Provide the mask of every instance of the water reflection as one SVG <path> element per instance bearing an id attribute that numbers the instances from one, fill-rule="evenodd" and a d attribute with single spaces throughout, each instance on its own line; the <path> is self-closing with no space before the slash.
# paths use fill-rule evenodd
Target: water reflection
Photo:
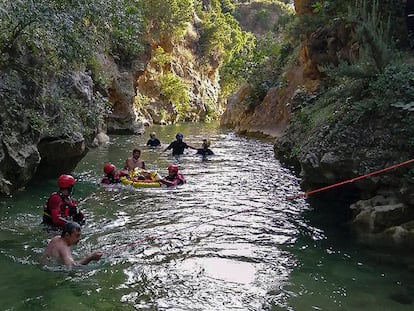
<path id="1" fill-rule="evenodd" d="M 145 148 L 147 137 L 133 136 L 113 136 L 111 144 L 91 151 L 75 170 L 77 180 L 75 197 L 81 202 L 81 207 L 87 218 L 82 240 L 73 251 L 75 259 L 98 248 L 105 250 L 103 259 L 88 266 L 84 271 L 52 272 L 42 269 L 38 257 L 50 235 L 39 226 L 43 205 L 49 193 L 56 190 L 55 179 L 35 185 L 9 199 L 5 199 L 0 206 L 0 251 L 2 307 L 7 310 L 62 310 L 75 308 L 89 310 L 313 310 L 411 310 L 414 287 L 406 270 L 375 265 L 364 256 L 364 250 L 353 244 L 335 224 L 330 230 L 325 224 L 338 216 L 322 210 L 312 211 L 302 199 L 291 201 L 286 199 L 299 191 L 298 180 L 273 157 L 272 143 L 241 137 L 212 125 L 182 125 L 161 127 L 155 130 L 165 147 L 179 131 L 184 133 L 186 142 L 197 147 L 205 136 L 212 141 L 211 149 L 217 154 L 205 160 L 194 155 L 195 150 L 187 150 L 185 155 L 177 159 L 167 152 Z M 167 166 L 171 163 L 178 164 L 188 182 L 183 186 L 173 189 L 141 189 L 124 186 L 106 187 L 99 186 L 104 162 L 113 162 L 119 169 L 135 147 L 142 148 L 142 156 L 148 167 L 165 175 Z"/>
<path id="2" fill-rule="evenodd" d="M 188 183 L 176 189 L 121 189 L 107 189 L 89 200 L 89 204 L 100 206 L 105 201 L 105 210 L 93 210 L 94 221 L 100 218 L 98 245 L 107 250 L 106 261 L 113 267 L 123 266 L 125 281 L 116 286 L 121 294 L 120 300 L 137 308 L 156 308 L 160 310 L 181 309 L 261 309 L 271 305 L 271 301 L 280 294 L 281 289 L 295 263 L 295 259 L 287 252 L 280 249 L 279 245 L 294 243 L 298 232 L 294 219 L 300 217 L 301 209 L 306 208 L 304 202 L 292 206 L 282 195 L 298 189 L 297 179 L 288 171 L 282 168 L 274 158 L 271 144 L 252 139 L 248 139 L 215 129 L 207 134 L 212 143 L 211 147 L 216 155 L 205 159 L 194 155 L 189 151 L 178 159 L 167 153 L 158 153 L 153 150 L 143 150 L 142 156 L 151 169 L 158 168 L 164 173 L 169 163 L 178 164 Z M 119 146 L 141 146 L 145 139 L 137 137 L 131 138 L 114 137 L 113 142 Z M 83 164 L 97 172 L 100 167 L 93 167 L 97 158 L 108 156 L 103 148 L 90 155 L 94 160 L 85 159 Z M 206 134 L 200 134 L 194 137 L 185 137 L 188 143 L 195 146 Z M 126 157 L 111 153 L 111 157 L 119 159 Z M 119 148 L 126 153 L 130 148 Z M 155 237 L 151 242 L 146 237 Z M 161 140 L 166 140 L 161 132 Z"/>

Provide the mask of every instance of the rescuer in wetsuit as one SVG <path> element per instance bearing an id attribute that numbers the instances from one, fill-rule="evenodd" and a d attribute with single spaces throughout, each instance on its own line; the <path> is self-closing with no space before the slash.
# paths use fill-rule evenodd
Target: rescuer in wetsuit
<path id="1" fill-rule="evenodd" d="M 73 192 L 73 187 L 75 183 L 75 178 L 70 175 L 62 175 L 58 178 L 57 182 L 59 189 L 59 191 L 51 193 L 47 202 L 44 208 L 43 215 L 43 223 L 49 225 L 53 227 L 61 228 L 67 223 L 73 221 L 78 223 L 82 225 L 85 221 L 84 216 L 82 212 L 78 211 L 77 206 L 77 202 L 71 196 Z"/>
<path id="2" fill-rule="evenodd" d="M 196 149 L 198 148 L 195 148 L 189 145 L 183 141 L 183 134 L 181 133 L 177 133 L 176 136 L 176 140 L 170 143 L 168 147 L 164 150 L 164 152 L 170 149 L 172 149 L 172 155 L 174 156 L 181 155 L 184 153 L 184 149 L 188 149 L 188 148 L 197 150 Z"/>

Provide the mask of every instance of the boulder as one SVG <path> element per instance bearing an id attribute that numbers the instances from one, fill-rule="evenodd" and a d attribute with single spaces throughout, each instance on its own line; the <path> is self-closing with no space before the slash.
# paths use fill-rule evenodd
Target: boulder
<path id="1" fill-rule="evenodd" d="M 73 171 L 80 160 L 86 155 L 87 151 L 85 140 L 80 133 L 75 133 L 72 137 L 66 138 L 46 137 L 40 140 L 37 147 L 39 151 L 41 159 L 37 170 L 36 177 L 53 177 L 65 173 L 69 173 Z"/>

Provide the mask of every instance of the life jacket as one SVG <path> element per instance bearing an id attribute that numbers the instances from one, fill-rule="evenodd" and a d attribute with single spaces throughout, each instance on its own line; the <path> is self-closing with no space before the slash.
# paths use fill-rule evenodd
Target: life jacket
<path id="1" fill-rule="evenodd" d="M 116 175 L 107 175 L 102 179 L 101 183 L 104 184 L 111 184 L 120 183 L 120 178 L 118 173 L 114 174 Z"/>
<path id="2" fill-rule="evenodd" d="M 185 183 L 186 182 L 182 174 L 180 173 L 177 174 L 173 177 L 167 175 L 165 178 L 166 179 L 172 182 L 177 186 L 177 185 L 181 185 Z"/>
<path id="3" fill-rule="evenodd" d="M 77 208 L 77 202 L 73 198 L 69 196 L 65 196 L 60 192 L 52 192 L 49 197 L 44 207 L 43 214 L 43 223 L 51 225 L 54 225 L 52 220 L 51 213 L 51 208 L 50 203 L 51 199 L 55 196 L 59 196 L 61 200 L 60 207 L 60 212 L 59 216 L 63 218 L 68 219 L 75 221 L 79 218 Z M 83 221 L 83 216 L 82 219 Z"/>

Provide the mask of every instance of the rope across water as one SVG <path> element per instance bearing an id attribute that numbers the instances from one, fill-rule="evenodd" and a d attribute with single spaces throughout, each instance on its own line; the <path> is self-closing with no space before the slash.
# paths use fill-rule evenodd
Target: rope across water
<path id="1" fill-rule="evenodd" d="M 327 186 L 316 189 L 306 192 L 297 194 L 286 198 L 288 200 L 292 200 L 304 197 L 307 197 L 313 194 L 331 189 L 366 178 L 372 176 L 383 173 L 396 168 L 407 165 L 414 162 L 414 158 L 376 171 L 375 171 L 350 179 L 343 181 Z M 254 209 L 247 209 L 236 212 L 213 218 L 207 221 L 203 221 L 199 223 L 178 229 L 173 232 L 168 232 L 155 236 L 148 236 L 144 238 L 125 244 L 106 252 L 109 253 L 113 253 L 121 248 L 128 247 L 154 240 L 158 238 L 182 231 L 187 230 L 198 227 L 202 225 L 214 222 L 221 219 L 225 219 L 239 214 L 246 213 L 254 211 Z"/>

